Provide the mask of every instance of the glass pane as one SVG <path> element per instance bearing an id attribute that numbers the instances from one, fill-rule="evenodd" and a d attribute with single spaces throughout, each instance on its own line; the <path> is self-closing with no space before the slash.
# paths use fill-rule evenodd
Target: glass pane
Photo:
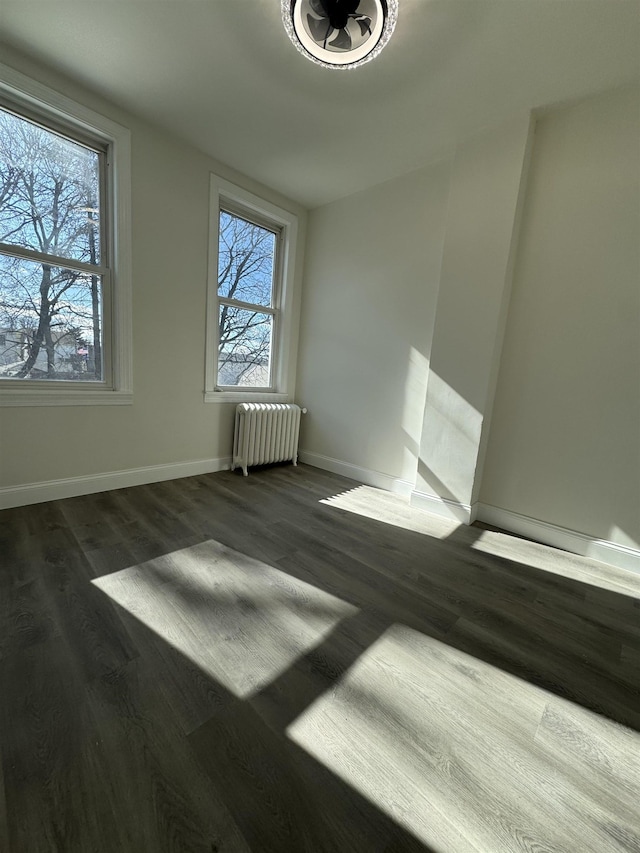
<path id="1" fill-rule="evenodd" d="M 101 264 L 99 214 L 100 158 L 96 152 L 4 110 L 0 110 L 0 241 L 40 252 L 94 264 Z"/>
<path id="2" fill-rule="evenodd" d="M 225 297 L 262 306 L 272 306 L 272 298 L 276 237 L 272 231 L 249 222 L 225 211 L 220 211 L 219 227 L 218 293 L 221 297 Z"/>
<path id="3" fill-rule="evenodd" d="M 83 381 L 97 381 L 102 379 L 102 277 L 27 260 L 0 255 L 0 378 Z"/>
<path id="4" fill-rule="evenodd" d="M 270 387 L 270 369 L 272 326 L 272 315 L 248 310 L 226 305 L 220 305 L 219 322 L 218 385 L 248 387 Z"/>

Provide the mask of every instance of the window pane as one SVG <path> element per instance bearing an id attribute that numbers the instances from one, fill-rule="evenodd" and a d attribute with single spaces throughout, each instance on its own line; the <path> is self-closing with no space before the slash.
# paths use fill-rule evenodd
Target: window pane
<path id="1" fill-rule="evenodd" d="M 83 381 L 102 380 L 102 277 L 22 259 L 0 255 L 0 378 Z"/>
<path id="2" fill-rule="evenodd" d="M 262 306 L 272 306 L 272 298 L 276 237 L 273 232 L 224 211 L 220 211 L 219 232 L 218 295 Z"/>
<path id="3" fill-rule="evenodd" d="M 100 158 L 96 152 L 4 110 L 0 111 L 0 241 L 44 253 L 94 264 L 101 264 L 99 214 Z"/>
<path id="4" fill-rule="evenodd" d="M 224 386 L 259 387 L 270 387 L 270 369 L 272 326 L 272 315 L 248 310 L 226 305 L 220 305 L 219 320 L 218 383 Z"/>

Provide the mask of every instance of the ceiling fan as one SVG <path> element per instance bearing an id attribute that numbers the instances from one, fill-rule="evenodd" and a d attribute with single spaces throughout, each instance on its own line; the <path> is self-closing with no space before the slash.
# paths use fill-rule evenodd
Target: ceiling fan
<path id="1" fill-rule="evenodd" d="M 354 68 L 369 61 L 379 54 L 390 38 L 397 20 L 397 0 L 282 0 L 282 15 L 286 31 L 297 49 L 313 61 L 327 68 Z"/>

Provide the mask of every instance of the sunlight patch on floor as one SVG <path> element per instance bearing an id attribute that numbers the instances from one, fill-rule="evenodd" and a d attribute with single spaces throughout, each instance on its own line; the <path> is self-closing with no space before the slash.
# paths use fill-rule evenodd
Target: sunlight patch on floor
<path id="1" fill-rule="evenodd" d="M 522 839 L 524 849 L 559 849 L 601 853 L 611 842 L 604 829 L 613 810 L 632 833 L 637 830 L 636 804 L 640 799 L 640 735 L 405 626 L 394 624 L 357 660 L 330 694 L 323 695 L 289 726 L 286 733 L 297 744 L 435 851 L 508 851 L 515 837 Z M 591 784 L 591 797 L 573 791 L 573 783 L 557 759 L 564 749 L 578 755 Z M 627 786 L 611 787 L 611 766 Z M 549 838 L 540 837 L 540 814 L 549 828 Z M 576 818 L 584 828 L 584 837 L 573 836 Z M 572 829 L 564 829 L 570 814 Z"/>
<path id="2" fill-rule="evenodd" d="M 357 608 L 330 594 L 257 560 L 250 558 L 210 539 L 205 542 L 96 579 L 91 582 L 151 630 L 238 697 L 247 698 L 281 675 L 301 656 L 322 642 L 341 620 L 357 612 Z"/>
<path id="3" fill-rule="evenodd" d="M 460 526 L 459 522 L 426 513 L 422 510 L 412 507 L 407 497 L 365 485 L 361 485 L 347 491 L 322 500 L 323 504 L 374 520 L 439 539 L 447 538 Z"/>
<path id="4" fill-rule="evenodd" d="M 483 531 L 472 545 L 473 549 L 490 555 L 507 559 L 525 566 L 551 573 L 599 588 L 634 597 L 640 598 L 640 574 L 619 568 L 585 557 L 505 533 L 494 531 Z"/>

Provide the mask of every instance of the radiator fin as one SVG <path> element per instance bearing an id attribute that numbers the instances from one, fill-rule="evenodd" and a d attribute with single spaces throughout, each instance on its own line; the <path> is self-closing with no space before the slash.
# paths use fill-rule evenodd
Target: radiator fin
<path id="1" fill-rule="evenodd" d="M 256 403 L 239 403 L 236 408 L 232 470 L 240 466 L 247 477 L 249 466 L 287 461 L 297 464 L 297 459 L 301 408 L 294 404 Z"/>

